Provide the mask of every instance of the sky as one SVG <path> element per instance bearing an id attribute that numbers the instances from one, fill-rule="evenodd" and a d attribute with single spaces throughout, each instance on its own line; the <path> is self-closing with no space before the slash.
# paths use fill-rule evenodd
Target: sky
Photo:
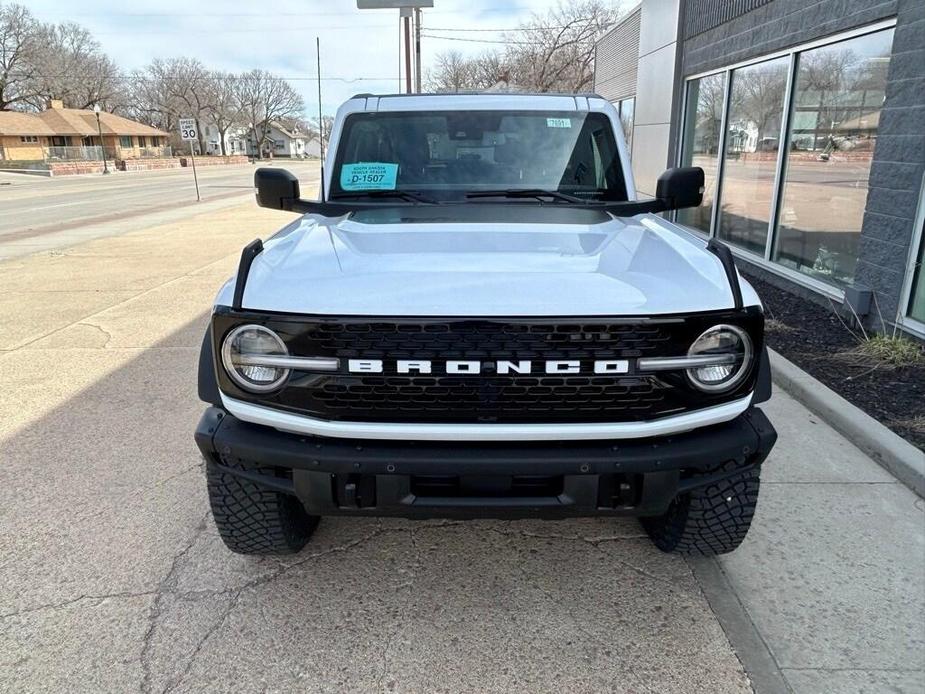
<path id="1" fill-rule="evenodd" d="M 339 104 L 357 92 L 392 93 L 401 90 L 398 77 L 400 57 L 398 10 L 356 10 L 356 0 L 272 0 L 263 3 L 234 0 L 80 0 L 21 0 L 41 22 L 73 21 L 90 29 L 104 50 L 126 71 L 142 67 L 153 59 L 185 56 L 199 59 L 206 67 L 238 72 L 259 67 L 289 79 L 304 97 L 308 118 L 318 112 L 315 37 L 321 38 L 322 98 L 324 113 L 333 114 Z M 425 72 L 438 53 L 453 49 L 471 55 L 487 48 L 499 48 L 502 30 L 511 30 L 534 13 L 544 14 L 557 0 L 516 0 L 510 3 L 493 0 L 434 0 L 434 8 L 423 9 L 423 33 L 458 39 L 422 38 L 422 64 Z"/>

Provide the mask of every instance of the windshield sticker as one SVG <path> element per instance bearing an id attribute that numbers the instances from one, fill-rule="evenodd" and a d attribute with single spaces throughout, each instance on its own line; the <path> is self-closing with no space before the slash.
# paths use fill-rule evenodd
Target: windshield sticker
<path id="1" fill-rule="evenodd" d="M 571 120 L 568 118 L 546 118 L 547 128 L 571 128 Z"/>
<path id="2" fill-rule="evenodd" d="M 394 190 L 396 186 L 398 167 L 397 163 L 362 162 L 342 165 L 340 179 L 341 188 L 346 191 L 371 190 Z"/>

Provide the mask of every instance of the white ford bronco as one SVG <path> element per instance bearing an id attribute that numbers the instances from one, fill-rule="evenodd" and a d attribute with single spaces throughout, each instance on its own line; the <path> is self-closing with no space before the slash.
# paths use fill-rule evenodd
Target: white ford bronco
<path id="1" fill-rule="evenodd" d="M 338 109 L 317 200 L 302 199 L 297 179 L 282 169 L 259 169 L 254 176 L 258 205 L 303 214 L 266 241 L 255 240 L 243 250 L 237 274 L 218 292 L 199 362 L 199 397 L 209 404 L 195 434 L 205 462 L 211 510 L 222 539 L 232 551 L 251 554 L 297 552 L 326 515 L 478 518 L 548 518 L 636 515 L 660 550 L 712 554 L 734 550 L 746 535 L 756 507 L 761 467 L 777 435 L 757 404 L 771 397 L 760 298 L 738 274 L 727 246 L 701 238 L 658 214 L 701 204 L 704 176 L 699 168 L 669 169 L 658 179 L 656 199 L 638 200 L 616 110 L 598 95 L 472 95 L 356 96 Z"/>

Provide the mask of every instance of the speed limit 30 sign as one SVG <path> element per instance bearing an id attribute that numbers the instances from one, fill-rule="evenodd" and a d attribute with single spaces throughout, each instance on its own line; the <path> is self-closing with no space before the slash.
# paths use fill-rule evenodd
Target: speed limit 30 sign
<path id="1" fill-rule="evenodd" d="M 197 141 L 198 136 L 195 119 L 189 118 L 179 119 L 179 128 L 182 140 L 187 141 Z"/>

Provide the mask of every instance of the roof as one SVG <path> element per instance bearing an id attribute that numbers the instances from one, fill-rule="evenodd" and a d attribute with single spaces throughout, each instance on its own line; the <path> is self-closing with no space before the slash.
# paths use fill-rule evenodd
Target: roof
<path id="1" fill-rule="evenodd" d="M 303 133 L 300 132 L 294 129 L 290 129 L 279 121 L 272 121 L 271 125 L 284 135 L 290 138 L 290 139 L 303 138 Z"/>
<path id="2" fill-rule="evenodd" d="M 39 118 L 49 125 L 59 135 L 79 135 L 84 136 L 97 134 L 96 112 L 89 110 L 82 109 L 52 108 L 37 114 Z M 167 136 L 168 133 L 144 124 L 106 112 L 100 112 L 100 128 L 104 135 L 114 135 Z"/>
<path id="3" fill-rule="evenodd" d="M 79 109 L 54 108 L 38 113 L 32 113 L 12 111 L 0 111 L 0 135 L 79 136 L 90 136 L 98 134 L 95 111 Z M 166 132 L 111 113 L 100 112 L 100 128 L 104 135 L 168 136 Z"/>
<path id="4" fill-rule="evenodd" d="M 38 119 L 52 129 L 55 135 L 66 135 L 87 136 L 96 135 L 97 131 L 94 112 L 89 111 L 94 117 L 93 125 L 79 116 L 82 112 L 81 110 L 65 109 L 50 109 L 35 115 Z M 103 114 L 101 113 L 101 122 Z"/>
<path id="5" fill-rule="evenodd" d="M 0 136 L 44 135 L 45 136 L 50 136 L 55 134 L 48 125 L 43 122 L 34 113 L 26 113 L 14 111 L 0 111 Z"/>

